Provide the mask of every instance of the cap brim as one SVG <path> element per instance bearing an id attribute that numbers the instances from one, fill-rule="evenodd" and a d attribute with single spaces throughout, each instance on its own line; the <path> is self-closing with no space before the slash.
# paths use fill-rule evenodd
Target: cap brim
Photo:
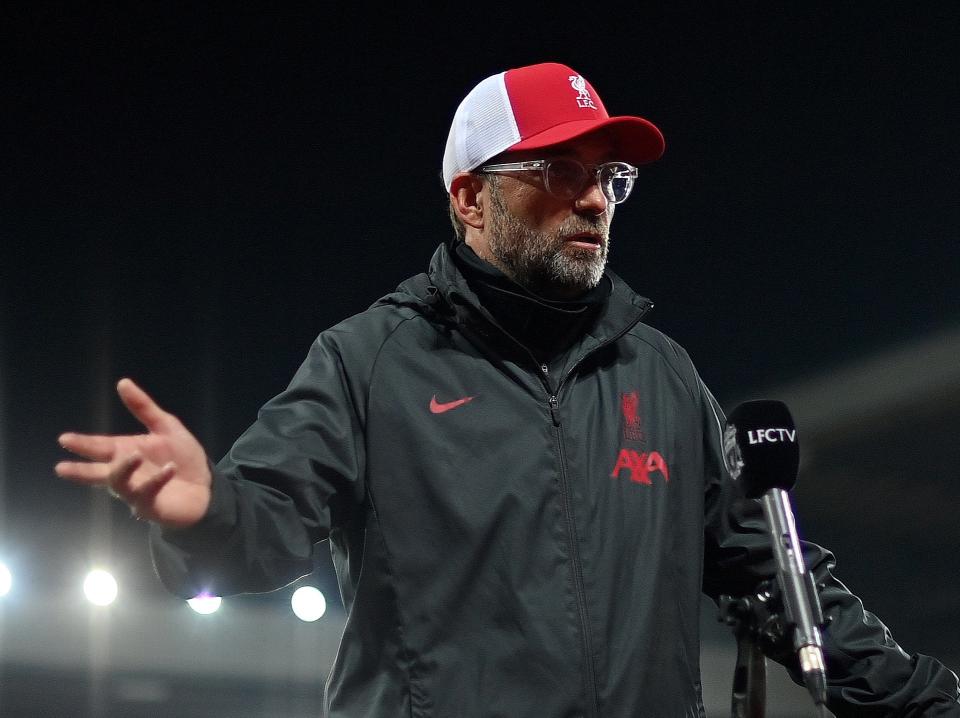
<path id="1" fill-rule="evenodd" d="M 563 123 L 523 140 L 509 147 L 507 151 L 538 149 L 559 144 L 588 135 L 604 129 L 613 139 L 617 146 L 618 158 L 633 164 L 642 164 L 652 162 L 660 158 L 665 150 L 665 143 L 662 133 L 654 124 L 640 117 L 626 116 L 620 116 L 601 120 L 586 120 Z"/>

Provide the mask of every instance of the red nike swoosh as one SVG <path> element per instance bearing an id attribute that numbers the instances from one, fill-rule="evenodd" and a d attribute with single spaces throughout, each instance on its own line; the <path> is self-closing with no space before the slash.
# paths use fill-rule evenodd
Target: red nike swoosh
<path id="1" fill-rule="evenodd" d="M 471 401 L 474 397 L 470 396 L 444 403 L 438 402 L 435 395 L 431 399 L 429 407 L 432 413 L 437 414 L 443 413 L 467 403 Z"/>

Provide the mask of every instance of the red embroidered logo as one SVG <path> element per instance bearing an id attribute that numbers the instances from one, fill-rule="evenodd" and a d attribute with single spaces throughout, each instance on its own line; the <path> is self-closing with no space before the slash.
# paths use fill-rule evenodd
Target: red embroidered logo
<path id="1" fill-rule="evenodd" d="M 431 399 L 429 406 L 431 412 L 435 414 L 440 414 L 461 406 L 469 402 L 476 397 L 470 396 L 448 402 L 442 403 L 437 401 L 436 394 Z"/>
<path id="2" fill-rule="evenodd" d="M 621 395 L 621 408 L 624 420 L 623 427 L 623 436 L 625 441 L 644 441 L 644 435 L 640 413 L 639 391 L 632 391 Z"/>
<path id="3" fill-rule="evenodd" d="M 650 473 L 659 472 L 666 483 L 669 481 L 669 470 L 666 460 L 656 451 L 639 453 L 631 449 L 621 449 L 611 475 L 612 478 L 618 478 L 621 470 L 626 468 L 630 473 L 629 477 L 632 482 L 651 485 Z"/>

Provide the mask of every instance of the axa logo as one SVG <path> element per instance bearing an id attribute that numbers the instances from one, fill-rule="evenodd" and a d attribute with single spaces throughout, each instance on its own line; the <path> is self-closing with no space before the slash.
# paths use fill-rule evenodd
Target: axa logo
<path id="1" fill-rule="evenodd" d="M 586 84 L 586 80 L 580 75 L 572 75 L 568 78 L 573 89 L 579 93 L 575 100 L 580 108 L 587 108 L 598 109 L 594 103 Z"/>
<path id="2" fill-rule="evenodd" d="M 644 441 L 644 435 L 640 410 L 640 400 L 638 390 L 621 394 L 621 409 L 623 417 L 623 437 L 625 441 Z"/>
<path id="3" fill-rule="evenodd" d="M 669 482 L 669 470 L 667 462 L 658 451 L 644 452 L 638 452 L 632 449 L 621 448 L 616 463 L 611 473 L 611 478 L 619 478 L 622 471 L 627 470 L 629 474 L 629 479 L 633 482 L 648 485 L 652 484 L 651 474 L 658 473 L 665 482 Z"/>

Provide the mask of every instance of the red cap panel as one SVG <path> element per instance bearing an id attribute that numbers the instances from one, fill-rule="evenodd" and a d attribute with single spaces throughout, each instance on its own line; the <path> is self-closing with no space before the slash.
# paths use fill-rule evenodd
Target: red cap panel
<path id="1" fill-rule="evenodd" d="M 586 120 L 601 121 L 608 118 L 608 114 L 602 102 L 590 83 L 568 67 L 557 63 L 544 63 L 506 71 L 504 80 L 521 138 L 526 139 L 560 124 Z"/>

